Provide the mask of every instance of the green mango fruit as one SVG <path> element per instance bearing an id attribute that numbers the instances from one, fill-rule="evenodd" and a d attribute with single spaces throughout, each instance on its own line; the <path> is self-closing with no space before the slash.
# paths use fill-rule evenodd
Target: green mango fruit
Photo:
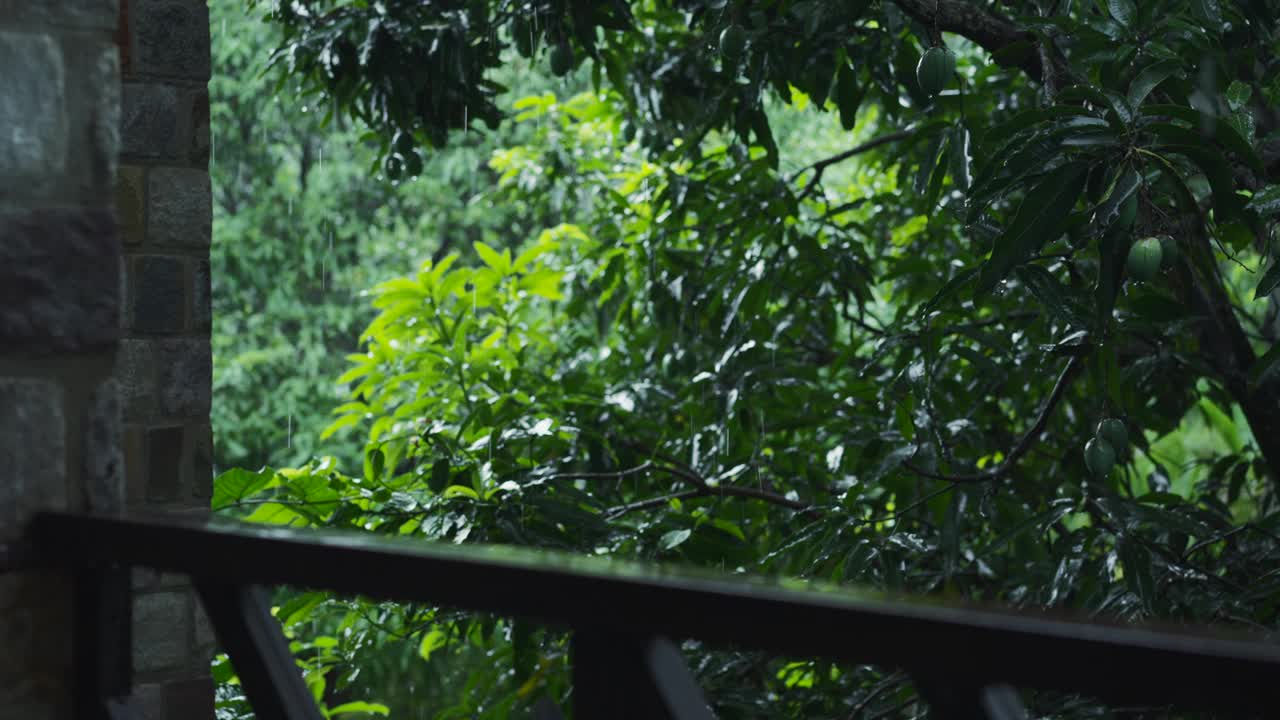
<path id="1" fill-rule="evenodd" d="M 944 47 L 930 47 L 921 57 L 916 70 L 919 87 L 926 93 L 930 95 L 936 95 L 946 87 L 955 71 L 955 55 Z"/>
<path id="2" fill-rule="evenodd" d="M 1114 449 L 1104 440 L 1095 437 L 1090 439 L 1085 446 L 1085 462 L 1090 472 L 1099 477 L 1105 477 L 1115 464 L 1116 457 Z"/>
<path id="3" fill-rule="evenodd" d="M 1138 281 L 1151 281 L 1160 270 L 1163 253 L 1160 240 L 1156 237 L 1147 237 L 1137 241 L 1131 246 L 1126 265 L 1129 275 Z"/>
<path id="4" fill-rule="evenodd" d="M 572 69 L 574 60 L 572 49 L 567 45 L 561 44 L 553 48 L 550 55 L 550 69 L 555 76 L 564 76 Z"/>
<path id="5" fill-rule="evenodd" d="M 747 42 L 746 33 L 742 26 L 732 23 L 721 32 L 719 39 L 719 49 L 723 57 L 729 60 L 738 60 L 745 51 Z"/>
<path id="6" fill-rule="evenodd" d="M 1099 422 L 1096 431 L 1096 437 L 1104 441 L 1118 454 L 1122 454 L 1127 450 L 1128 444 L 1127 429 L 1123 421 L 1116 418 L 1105 418 Z"/>

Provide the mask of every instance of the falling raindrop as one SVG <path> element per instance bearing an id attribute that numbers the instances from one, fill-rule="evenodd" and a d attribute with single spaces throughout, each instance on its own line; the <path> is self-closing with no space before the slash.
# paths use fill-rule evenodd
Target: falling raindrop
<path id="1" fill-rule="evenodd" d="M 287 211 L 290 216 L 292 215 L 292 197 L 289 197 L 287 203 Z"/>
<path id="2" fill-rule="evenodd" d="M 318 149 L 318 169 L 322 170 L 323 166 L 323 146 Z"/>
<path id="3" fill-rule="evenodd" d="M 291 449 L 291 434 L 292 430 L 291 428 L 292 414 L 290 413 L 287 420 L 287 448 Z"/>
<path id="4" fill-rule="evenodd" d="M 469 126 L 469 107 L 464 105 L 464 133 L 468 132 Z"/>

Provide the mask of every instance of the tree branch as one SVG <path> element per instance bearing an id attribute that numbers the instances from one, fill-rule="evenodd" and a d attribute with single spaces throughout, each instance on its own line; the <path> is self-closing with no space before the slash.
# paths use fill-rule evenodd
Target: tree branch
<path id="1" fill-rule="evenodd" d="M 1016 42 L 1030 42 L 1037 46 L 1035 52 L 1018 53 L 1016 60 L 997 60 L 998 64 L 1023 70 L 1033 79 L 1044 83 L 1051 97 L 1058 83 L 1065 77 L 1076 83 L 1075 75 L 1063 55 L 1052 48 L 1045 48 L 1036 36 L 1007 18 L 990 12 L 966 0 L 894 0 L 896 5 L 915 20 L 929 27 L 936 26 L 939 30 L 960 35 L 972 41 L 994 56 Z"/>
<path id="2" fill-rule="evenodd" d="M 650 460 L 639 465 L 618 471 L 604 472 L 563 473 L 546 476 L 546 480 L 616 480 L 650 471 L 661 471 L 677 477 L 693 485 L 694 489 L 643 500 L 612 508 L 606 511 L 606 517 L 615 518 L 633 511 L 660 507 L 671 500 L 713 496 L 726 497 L 742 497 L 760 500 L 817 516 L 822 514 L 809 504 L 794 500 L 777 493 L 761 489 L 733 486 L 712 485 L 702 476 L 691 470 L 680 467 L 659 465 Z"/>
<path id="3" fill-rule="evenodd" d="M 1043 404 L 1034 424 L 1017 442 L 998 466 L 983 472 L 965 475 L 946 475 L 927 470 L 914 464 L 908 459 L 901 465 L 916 474 L 931 479 L 959 483 L 979 483 L 999 479 L 1011 471 L 1018 460 L 1032 448 L 1036 440 L 1043 432 L 1051 415 L 1080 368 L 1080 356 L 1074 356 L 1060 374 L 1050 394 Z"/>
<path id="4" fill-rule="evenodd" d="M 788 180 L 788 184 L 794 183 L 805 171 L 813 170 L 814 174 L 796 199 L 803 199 L 813 192 L 826 169 L 831 166 L 878 147 L 910 137 L 915 133 L 917 127 L 913 125 L 903 130 L 874 138 L 833 156 L 828 157 L 806 166 L 794 172 Z"/>
<path id="5" fill-rule="evenodd" d="M 634 511 L 651 509 L 665 505 L 673 499 L 682 500 L 704 497 L 740 497 L 759 500 L 795 510 L 815 519 L 823 516 L 822 511 L 806 503 L 791 499 L 777 493 L 759 489 L 736 486 L 711 486 L 705 484 L 694 489 L 634 502 L 612 508 L 605 512 L 606 518 L 615 519 Z"/>
<path id="6" fill-rule="evenodd" d="M 594 472 L 558 473 L 547 476 L 541 479 L 548 480 L 619 480 L 631 475 L 639 474 L 653 469 L 666 470 L 670 469 L 656 466 L 652 461 L 647 461 L 634 467 L 612 472 Z"/>

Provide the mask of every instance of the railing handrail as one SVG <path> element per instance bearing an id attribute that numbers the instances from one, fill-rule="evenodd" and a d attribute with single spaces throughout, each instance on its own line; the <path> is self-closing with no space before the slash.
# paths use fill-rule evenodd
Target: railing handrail
<path id="1" fill-rule="evenodd" d="M 1063 619 L 1030 612 L 963 607 L 807 582 L 751 579 L 738 575 L 687 570 L 504 547 L 468 546 L 338 532 L 290 529 L 154 516 L 97 516 L 50 512 L 33 517 L 28 535 L 43 561 L 72 567 L 141 566 L 233 584 L 285 584 L 389 600 L 418 601 L 533 619 L 569 628 L 685 638 L 791 656 L 811 656 L 900 667 L 921 675 L 976 685 L 996 683 L 1082 693 L 1110 702 L 1205 706 L 1210 687 L 1213 707 L 1259 710 L 1280 708 L 1280 645 L 1217 631 L 1188 631 Z"/>

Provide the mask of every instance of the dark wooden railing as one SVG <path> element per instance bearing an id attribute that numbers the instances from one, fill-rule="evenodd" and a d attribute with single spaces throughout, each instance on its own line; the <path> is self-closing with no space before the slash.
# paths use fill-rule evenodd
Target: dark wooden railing
<path id="1" fill-rule="evenodd" d="M 1217 633 L 1080 622 L 1026 613 L 970 608 L 790 580 L 775 581 L 501 547 L 461 546 L 400 539 L 153 517 L 111 517 L 44 512 L 32 519 L 23 563 L 69 569 L 77 579 L 77 637 L 79 717 L 121 717 L 113 700 L 128 693 L 131 672 L 114 660 L 128 643 L 131 567 L 189 574 L 259 720 L 320 718 L 261 587 L 284 584 L 388 600 L 419 601 L 536 620 L 571 630 L 574 717 L 581 720 L 600 718 L 669 718 L 677 720 L 714 717 L 672 640 L 695 638 L 715 645 L 902 668 L 908 672 L 936 718 L 1023 718 L 1017 687 L 1080 693 L 1106 703 L 1171 706 L 1243 715 L 1275 716 L 1280 710 L 1280 646 Z"/>

